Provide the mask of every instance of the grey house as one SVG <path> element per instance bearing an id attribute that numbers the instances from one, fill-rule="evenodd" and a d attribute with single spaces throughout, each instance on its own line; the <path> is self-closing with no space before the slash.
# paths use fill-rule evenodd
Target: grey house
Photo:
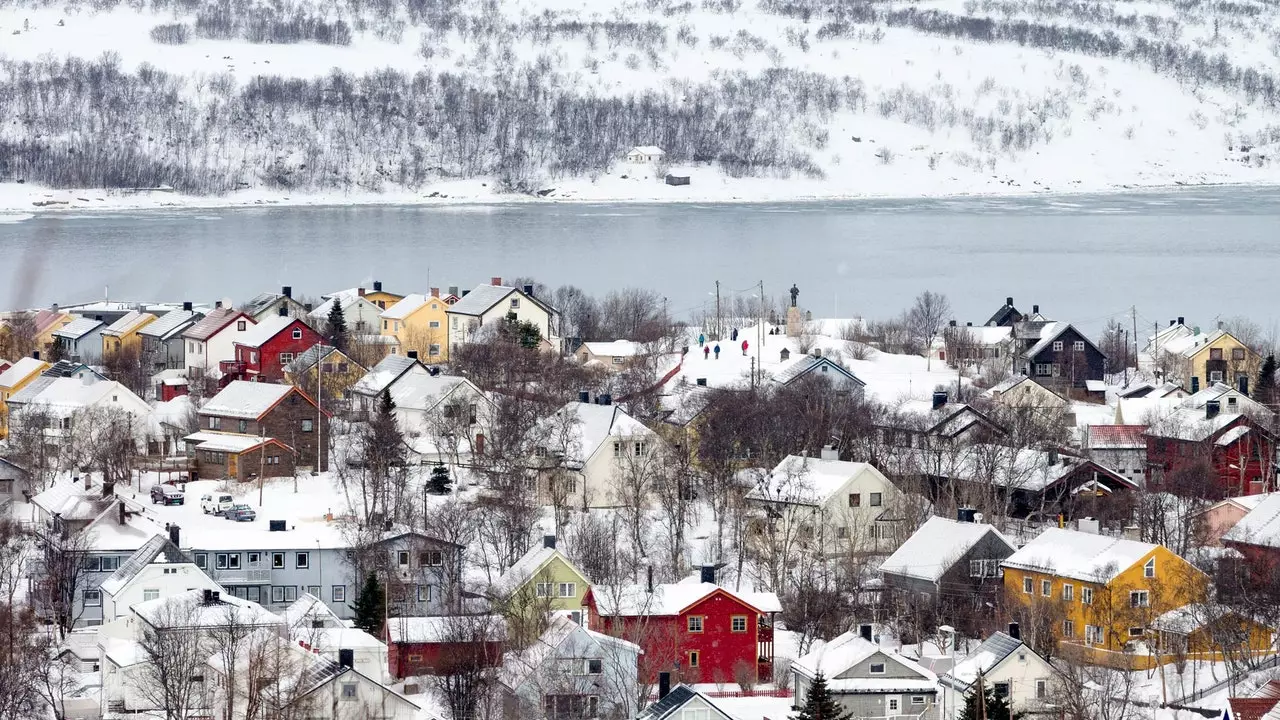
<path id="1" fill-rule="evenodd" d="M 102 353 L 102 331 L 106 329 L 106 324 L 99 318 L 81 316 L 53 333 L 53 337 L 58 343 L 64 356 L 83 363 L 95 364 L 101 361 Z"/>
<path id="2" fill-rule="evenodd" d="M 945 596 L 985 596 L 998 592 L 1002 584 L 999 571 L 1000 563 L 1015 552 L 1014 542 L 989 524 L 974 522 L 975 516 L 972 510 L 962 509 L 957 513 L 961 519 L 955 520 L 935 516 L 930 518 L 882 564 L 880 571 L 886 587 L 918 595 L 926 595 L 934 599 Z"/>
<path id="3" fill-rule="evenodd" d="M 0 458 L 0 504 L 6 504 L 25 497 L 25 493 L 30 492 L 29 481 L 30 475 L 21 467 L 3 458 Z"/>
<path id="4" fill-rule="evenodd" d="M 190 302 L 185 302 L 182 310 L 172 310 L 138 331 L 142 344 L 143 357 L 149 360 L 154 371 L 186 368 L 185 357 L 186 344 L 182 334 L 202 318 L 204 314 L 192 311 Z"/>
<path id="5" fill-rule="evenodd" d="M 827 680 L 828 689 L 836 700 L 857 718 L 916 718 L 920 720 L 938 720 L 940 716 L 937 676 L 908 658 L 887 650 L 853 633 L 846 633 L 831 641 L 818 645 L 808 654 L 794 661 L 791 670 L 795 704 L 803 706 L 813 679 L 820 671 Z"/>

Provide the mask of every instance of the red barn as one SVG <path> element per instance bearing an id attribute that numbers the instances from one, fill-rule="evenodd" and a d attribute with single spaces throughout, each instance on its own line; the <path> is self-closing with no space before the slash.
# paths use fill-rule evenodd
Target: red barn
<path id="1" fill-rule="evenodd" d="M 466 667 L 496 667 L 502 664 L 506 627 L 503 618 L 495 615 L 461 615 L 447 616 L 387 618 L 382 638 L 387 642 L 389 671 L 395 679 L 423 675 L 447 675 Z"/>
<path id="2" fill-rule="evenodd" d="M 1219 498 L 1264 493 L 1274 489 L 1276 476 L 1274 435 L 1243 413 L 1222 413 L 1218 401 L 1212 399 L 1202 408 L 1180 407 L 1152 424 L 1146 432 L 1149 487 L 1174 493 Z M 1198 486 L 1195 479 L 1208 470 L 1214 483 L 1211 487 Z"/>
<path id="3" fill-rule="evenodd" d="M 588 612 L 590 629 L 625 639 L 642 647 L 639 673 L 642 682 L 657 682 L 659 672 L 673 672 L 673 681 L 685 683 L 734 683 L 742 679 L 754 683 L 772 681 L 773 656 L 773 616 L 782 609 L 774 593 L 735 593 L 714 584 L 714 569 L 703 567 L 701 581 L 655 585 L 592 586 L 583 600 Z"/>
<path id="4" fill-rule="evenodd" d="M 283 383 L 285 367 L 299 355 L 323 340 L 321 336 L 300 320 L 281 314 L 264 320 L 252 328 L 240 339 L 235 342 L 235 360 L 229 363 L 223 363 L 223 372 L 237 379 Z"/>

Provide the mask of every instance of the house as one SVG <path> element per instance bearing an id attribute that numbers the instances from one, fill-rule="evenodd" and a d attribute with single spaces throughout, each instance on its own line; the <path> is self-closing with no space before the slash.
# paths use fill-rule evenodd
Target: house
<path id="1" fill-rule="evenodd" d="M 908 603 L 926 597 L 953 626 L 961 627 L 987 604 L 994 604 L 1003 585 L 1000 576 L 1000 563 L 1015 552 L 1015 543 L 994 527 L 977 521 L 973 510 L 960 508 L 957 520 L 932 516 L 882 563 L 879 569 L 883 584 Z"/>
<path id="2" fill-rule="evenodd" d="M 137 311 L 131 311 L 115 321 L 101 331 L 102 345 L 100 357 L 107 358 L 122 353 L 131 353 L 140 355 L 143 343 L 139 334 L 142 329 L 157 320 L 156 316 L 149 313 Z"/>
<path id="3" fill-rule="evenodd" d="M 1102 380 L 1107 366 L 1107 358 L 1093 342 L 1069 323 L 1057 322 L 1024 323 L 1026 335 L 1018 369 L 1024 375 L 1035 377 L 1038 382 L 1067 391 L 1074 389 L 1078 391 L 1085 389 L 1087 380 Z"/>
<path id="4" fill-rule="evenodd" d="M 1269 579 L 1280 564 L 1280 493 L 1273 492 L 1266 495 L 1233 524 L 1229 530 L 1221 536 L 1221 544 L 1243 554 L 1246 567 L 1258 577 Z M 1233 499 L 1247 504 L 1258 496 Z"/>
<path id="5" fill-rule="evenodd" d="M 1216 383 L 1225 383 L 1247 396 L 1250 392 L 1250 377 L 1256 377 L 1263 361 L 1257 353 L 1226 330 L 1220 328 L 1208 334 L 1197 334 L 1183 341 L 1189 346 L 1178 351 L 1179 346 L 1173 345 L 1174 359 L 1172 373 L 1181 380 L 1185 389 L 1194 395 L 1203 387 Z"/>
<path id="6" fill-rule="evenodd" d="M 154 322 L 147 324 L 137 332 L 141 340 L 143 358 L 149 359 L 152 370 L 159 371 L 170 369 L 183 369 L 187 368 L 186 353 L 187 342 L 182 335 L 204 317 L 201 313 L 194 312 L 189 302 L 184 304 L 182 309 L 170 311 L 161 316 Z"/>
<path id="7" fill-rule="evenodd" d="M 1269 680 L 1247 696 L 1241 697 L 1232 697 L 1228 699 L 1228 707 L 1221 716 L 1221 720 L 1262 720 L 1271 716 L 1271 712 L 1280 701 L 1280 680 Z"/>
<path id="8" fill-rule="evenodd" d="M 665 686 L 660 686 L 658 700 L 636 716 L 638 720 L 738 720 L 719 708 L 714 700 L 688 685 L 682 684 L 668 690 Z"/>
<path id="9" fill-rule="evenodd" d="M 1193 394 L 1182 394 L 1183 400 L 1180 407 L 1203 410 L 1210 401 L 1217 401 L 1220 409 L 1230 413 L 1245 413 L 1257 420 L 1268 422 L 1274 419 L 1274 412 L 1265 405 L 1253 399 L 1246 393 L 1224 383 L 1214 383 Z"/>
<path id="10" fill-rule="evenodd" d="M 360 629 L 351 627 L 321 600 L 310 593 L 303 593 L 281 613 L 288 626 L 290 636 L 303 648 L 327 658 L 334 663 L 340 663 L 344 650 L 351 653 L 351 667 L 368 677 L 384 684 L 392 681 L 389 671 L 387 645 L 376 637 Z"/>
<path id="11" fill-rule="evenodd" d="M 1225 498 L 1193 514 L 1200 532 L 1197 537 L 1199 544 L 1209 547 L 1221 547 L 1223 537 L 1229 532 L 1247 515 L 1258 507 L 1262 502 L 1271 497 L 1272 493 L 1266 493 Z"/>
<path id="12" fill-rule="evenodd" d="M 53 341 L 52 333 L 75 320 L 75 316 L 61 310 L 55 305 L 50 309 L 43 309 L 36 311 L 23 311 L 0 313 L 0 356 L 15 357 L 27 355 L 34 351 L 44 352 Z"/>
<path id="13" fill-rule="evenodd" d="M 507 720 L 541 717 L 606 717 L 633 718 L 637 710 L 639 657 L 642 651 L 636 644 L 591 630 L 561 615 L 553 619 L 545 632 L 531 645 L 507 656 L 499 674 Z"/>
<path id="14" fill-rule="evenodd" d="M 0 440 L 8 436 L 10 411 L 7 403 L 10 398 L 40 376 L 42 372 L 50 367 L 49 363 L 42 361 L 36 357 L 18 359 L 11 367 L 0 373 Z"/>
<path id="15" fill-rule="evenodd" d="M 642 683 L 656 682 L 660 673 L 673 673 L 678 682 L 701 683 L 765 682 L 773 676 L 773 618 L 782 609 L 774 593 L 735 592 L 715 584 L 715 567 L 703 566 L 698 577 L 672 584 L 592 585 L 584 601 L 592 630 L 635 643 L 644 651 L 639 676 Z"/>
<path id="16" fill-rule="evenodd" d="M 41 373 L 41 377 L 60 378 L 73 378 L 83 380 L 90 377 L 98 381 L 104 381 L 108 379 L 104 374 L 81 362 L 63 359 L 56 362 Z"/>
<path id="17" fill-rule="evenodd" d="M 652 473 L 659 454 L 665 450 L 665 444 L 658 435 L 615 405 L 586 403 L 581 400 L 570 402 L 535 426 L 535 457 L 531 459 L 537 470 L 538 495 L 541 503 L 584 508 L 617 507 L 623 502 L 618 495 L 620 486 L 628 476 L 647 475 Z"/>
<path id="18" fill-rule="evenodd" d="M 107 327 L 103 321 L 92 317 L 78 316 L 75 320 L 52 333 L 54 340 L 59 344 L 61 356 L 81 362 L 95 364 L 102 360 L 102 333 Z"/>
<path id="19" fill-rule="evenodd" d="M 1070 412 L 1070 401 L 1033 379 L 1024 375 L 1016 375 L 990 388 L 982 394 L 983 398 L 1003 408 L 1038 411 L 1050 416 Z"/>
<path id="20" fill-rule="evenodd" d="M 1018 311 L 1014 305 L 1014 301 L 1013 297 L 1007 297 L 1004 305 L 1000 307 L 986 323 L 986 327 L 1012 327 L 1025 319 L 1024 315 Z M 1036 314 L 1038 314 L 1038 306 L 1036 306 Z"/>
<path id="21" fill-rule="evenodd" d="M 1082 448 L 1083 452 L 1103 466 L 1111 469 L 1141 488 L 1146 487 L 1147 457 L 1147 436 L 1148 425 L 1138 425 L 1093 425 L 1084 427 Z"/>
<path id="22" fill-rule="evenodd" d="M 1203 410 L 1183 406 L 1153 421 L 1146 431 L 1148 474 L 1148 486 L 1161 488 L 1174 493 L 1216 498 L 1263 493 L 1276 489 L 1276 439 L 1272 433 L 1248 414 L 1223 412 L 1218 400 L 1208 400 Z M 1206 471 L 1212 479 L 1211 487 L 1204 487 L 1203 479 Z"/>
<path id="23" fill-rule="evenodd" d="M 464 377 L 427 372 L 420 364 L 416 368 L 402 374 L 389 385 L 388 389 L 395 408 L 394 412 L 400 429 L 417 449 L 421 444 L 413 442 L 414 438 L 424 437 L 434 439 L 441 435 L 456 435 L 459 439 L 459 443 L 468 449 L 483 442 L 478 436 L 491 426 L 495 404 L 479 387 Z M 437 455 L 448 455 L 444 448 L 437 448 Z"/>
<path id="24" fill-rule="evenodd" d="M 30 492 L 30 474 L 20 466 L 0 456 L 0 506 L 16 501 L 25 501 L 26 493 Z"/>
<path id="25" fill-rule="evenodd" d="M 939 677 L 939 684 L 942 691 L 942 718 L 957 718 L 962 714 L 967 697 L 974 691 L 978 678 L 982 678 L 984 685 L 1008 703 L 1012 715 L 1034 714 L 1051 712 L 1056 670 L 1051 664 L 1022 641 L 1019 626 L 1015 623 L 1009 626 L 1009 633 L 997 632 L 986 638 L 977 648 L 955 664 L 950 670 Z"/>
<path id="26" fill-rule="evenodd" d="M 366 369 L 342 351 L 330 345 L 317 343 L 298 355 L 285 369 L 285 379 L 288 383 L 303 388 L 313 396 L 321 399 L 326 405 L 331 406 L 335 402 L 348 402 L 350 389 L 366 374 Z M 317 392 L 317 380 L 323 384 L 323 392 Z"/>
<path id="27" fill-rule="evenodd" d="M 764 517 L 756 522 L 785 522 L 794 527 L 797 523 L 806 527 L 806 535 L 829 554 L 886 552 L 897 546 L 899 541 L 897 528 L 905 517 L 904 494 L 872 464 L 837 460 L 835 450 L 825 450 L 822 458 L 810 458 L 792 455 L 784 459 L 767 475 L 761 475 L 746 497 L 750 503 L 765 510 Z"/>
<path id="28" fill-rule="evenodd" d="M 373 280 L 371 289 L 362 286 L 339 291 L 321 296 L 323 300 L 329 300 L 335 297 L 345 297 L 356 296 L 361 297 L 374 305 L 381 311 L 389 308 L 401 300 L 404 296 L 385 291 L 381 281 Z"/>
<path id="29" fill-rule="evenodd" d="M 302 692 L 294 706 L 305 710 L 304 717 L 320 720 L 344 720 L 355 717 L 383 720 L 419 720 L 422 709 L 417 703 L 352 666 L 346 648 L 340 654 L 340 660 L 336 662 L 326 657 L 311 654 L 295 645 L 289 644 L 290 651 L 307 659 L 309 667 L 301 676 L 309 680 L 312 687 Z"/>
<path id="30" fill-rule="evenodd" d="M 214 310 L 180 334 L 185 344 L 185 361 L 189 377 L 193 380 L 209 377 L 216 379 L 221 377 L 220 364 L 235 360 L 235 342 L 243 338 L 256 323 L 250 315 L 230 308 L 223 308 L 220 301 Z"/>
<path id="31" fill-rule="evenodd" d="M 207 435 L 227 435 L 222 440 L 228 443 L 272 440 L 295 453 L 296 465 L 314 468 L 322 472 L 328 469 L 329 458 L 326 440 L 329 436 L 330 413 L 319 408 L 311 397 L 295 386 L 239 381 L 233 381 L 207 402 L 199 411 L 201 431 L 197 443 L 210 441 Z M 241 477 L 244 468 L 234 471 L 226 457 L 198 457 L 201 477 Z M 230 452 L 226 450 L 216 450 L 206 455 Z"/>
<path id="32" fill-rule="evenodd" d="M 244 312 L 256 322 L 261 322 L 267 318 L 283 316 L 299 319 L 305 319 L 311 310 L 292 297 L 292 286 L 283 286 L 280 293 L 262 293 L 256 296 L 245 305 Z"/>
<path id="33" fill-rule="evenodd" d="M 1012 366 L 1015 345 L 1013 329 L 1010 325 L 975 326 L 968 324 L 960 326 L 953 319 L 947 328 L 933 339 L 930 345 L 930 357 L 953 367 L 970 367 L 983 368 L 991 366 L 1006 368 Z"/>
<path id="34" fill-rule="evenodd" d="M 642 344 L 627 340 L 616 340 L 609 342 L 583 342 L 573 354 L 583 366 L 589 364 L 603 367 L 610 372 L 618 372 L 624 369 L 638 356 L 644 353 Z"/>
<path id="35" fill-rule="evenodd" d="M 1167 382 L 1157 385 L 1144 381 L 1137 381 L 1123 388 L 1117 392 L 1117 398 L 1122 399 L 1161 398 L 1169 397 L 1184 398 L 1190 395 L 1179 384 L 1171 382 Z"/>
<path id="36" fill-rule="evenodd" d="M 308 349 L 321 342 L 323 338 L 302 320 L 284 315 L 261 319 L 258 324 L 234 342 L 235 356 L 233 361 L 220 363 L 222 373 L 235 379 L 265 382 L 283 382 L 286 366 Z"/>
<path id="37" fill-rule="evenodd" d="M 380 331 L 380 323 L 379 316 L 384 310 L 363 296 L 363 288 L 359 293 L 351 295 L 343 294 L 332 296 L 309 313 L 307 319 L 310 326 L 318 328 L 327 327 L 328 319 L 335 304 L 341 307 L 347 332 L 352 335 L 377 335 Z"/>
<path id="38" fill-rule="evenodd" d="M 1171 319 L 1166 327 L 1160 328 L 1154 334 L 1147 337 L 1147 341 L 1140 355 L 1140 359 L 1149 362 L 1158 358 L 1163 350 L 1167 352 L 1170 347 L 1183 340 L 1194 336 L 1198 334 L 1195 329 L 1185 323 L 1185 317 L 1180 316 L 1175 320 Z"/>
<path id="39" fill-rule="evenodd" d="M 791 386 L 815 378 L 821 378 L 828 382 L 831 389 L 838 393 L 860 393 L 866 384 L 841 364 L 819 354 L 812 354 L 790 359 L 782 363 L 774 369 L 772 381 L 784 386 Z"/>
<path id="40" fill-rule="evenodd" d="M 220 586 L 196 566 L 192 558 L 181 551 L 173 541 L 179 538 L 176 526 L 170 528 L 170 536 L 156 534 L 123 562 L 100 586 L 102 606 L 102 622 L 109 622 L 127 616 L 133 604 L 171 596 L 194 589 L 223 590 Z"/>
<path id="41" fill-rule="evenodd" d="M 906 657 L 885 649 L 853 632 L 847 632 L 825 643 L 816 643 L 810 652 L 794 661 L 791 668 L 792 687 L 797 707 L 805 704 L 813 678 L 820 672 L 826 679 L 828 690 L 845 711 L 852 713 L 854 717 L 871 718 L 912 717 L 922 720 L 936 720 L 940 719 L 937 675 Z"/>
<path id="42" fill-rule="evenodd" d="M 1171 610 L 1156 618 L 1150 625 L 1151 642 L 1163 653 L 1178 658 L 1206 659 L 1211 661 L 1224 659 L 1222 650 L 1224 643 L 1239 644 L 1242 654 L 1256 656 L 1269 655 L 1274 652 L 1274 632 L 1266 622 L 1253 618 L 1225 605 L 1212 602 L 1190 604 Z"/>
<path id="43" fill-rule="evenodd" d="M 538 329 L 542 339 L 550 349 L 560 351 L 561 339 L 559 335 L 559 312 L 554 308 L 534 295 L 534 288 L 531 284 L 520 288 L 504 286 L 500 277 L 493 277 L 489 285 L 479 285 L 456 303 L 446 308 L 448 323 L 448 352 L 474 339 L 479 331 L 487 325 L 493 326 L 510 318 L 531 324 Z"/>
<path id="44" fill-rule="evenodd" d="M 628 164 L 651 164 L 659 162 L 664 158 L 666 153 L 660 148 L 655 146 L 636 146 L 627 152 L 625 157 Z"/>
<path id="45" fill-rule="evenodd" d="M 389 618 L 383 628 L 388 648 L 390 674 L 397 679 L 422 675 L 448 675 L 463 667 L 496 667 L 501 665 L 507 633 L 505 621 L 501 615 L 437 615 L 433 616 L 399 617 Z"/>
<path id="46" fill-rule="evenodd" d="M 407 354 L 412 351 L 432 364 L 448 361 L 449 346 L 447 326 L 448 319 L 447 314 L 450 305 L 445 298 L 440 297 L 438 288 L 432 288 L 430 296 L 417 293 L 409 294 L 380 313 L 381 335 L 393 338 L 399 354 Z"/>
<path id="47" fill-rule="evenodd" d="M 7 399 L 12 421 L 16 425 L 24 414 L 30 414 L 44 423 L 44 438 L 52 445 L 61 447 L 81 429 L 81 439 L 103 436 L 113 429 L 109 424 L 119 424 L 127 417 L 138 452 L 145 452 L 151 406 L 118 381 L 98 380 L 97 375 L 86 375 L 82 378 L 51 377 L 41 376 Z"/>
<path id="48" fill-rule="evenodd" d="M 1127 644 L 1148 640 L 1151 624 L 1165 613 L 1204 600 L 1208 582 L 1204 573 L 1163 546 L 1064 528 L 1048 528 L 1002 562 L 1006 597 L 1023 607 L 1013 610 L 1024 631 L 1044 633 L 1095 663 L 1128 662 L 1122 655 Z M 1036 608 L 1052 603 L 1064 618 L 1056 627 L 1035 626 Z"/>
<path id="49" fill-rule="evenodd" d="M 591 582 L 556 546 L 556 536 L 545 536 L 541 545 L 531 548 L 515 563 L 489 586 L 489 594 L 506 610 L 508 617 L 537 615 L 542 616 L 549 612 L 565 613 L 576 622 L 581 622 L 584 601 Z"/>
<path id="50" fill-rule="evenodd" d="M 410 377 L 430 377 L 430 372 L 418 359 L 415 351 L 408 355 L 388 355 L 383 358 L 354 384 L 349 388 L 353 407 L 359 417 L 366 418 L 377 409 L 381 395 L 400 379 Z"/>

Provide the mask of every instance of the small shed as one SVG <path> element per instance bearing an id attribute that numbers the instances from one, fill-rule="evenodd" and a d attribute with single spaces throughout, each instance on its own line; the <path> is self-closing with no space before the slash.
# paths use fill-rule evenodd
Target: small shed
<path id="1" fill-rule="evenodd" d="M 665 175 L 665 184 L 673 186 L 685 186 L 690 185 L 690 176 L 680 176 L 669 174 Z"/>
<path id="2" fill-rule="evenodd" d="M 635 146 L 626 155 L 627 162 L 633 164 L 647 164 L 659 162 L 665 156 L 665 152 L 661 148 L 654 146 Z"/>

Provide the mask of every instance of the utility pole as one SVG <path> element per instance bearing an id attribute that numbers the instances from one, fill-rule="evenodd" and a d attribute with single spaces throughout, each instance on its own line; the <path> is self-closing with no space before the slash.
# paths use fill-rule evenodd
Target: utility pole
<path id="1" fill-rule="evenodd" d="M 720 286 L 720 281 L 715 281 L 716 289 L 716 339 L 718 342 L 722 330 L 721 323 L 721 309 Z"/>
<path id="2" fill-rule="evenodd" d="M 757 352 L 755 367 L 762 373 L 762 348 L 765 336 L 763 326 L 765 323 L 766 314 L 765 299 L 763 288 L 763 280 L 759 281 L 760 301 L 760 305 L 759 309 L 760 315 L 760 320 L 758 326 L 758 338 L 756 346 Z"/>
<path id="3" fill-rule="evenodd" d="M 1138 350 L 1137 345 L 1138 339 L 1136 325 L 1136 305 L 1131 306 L 1131 315 L 1133 331 L 1133 346 L 1134 350 L 1133 363 L 1136 367 L 1138 359 Z M 1127 353 L 1128 345 L 1126 342 L 1126 355 Z"/>

